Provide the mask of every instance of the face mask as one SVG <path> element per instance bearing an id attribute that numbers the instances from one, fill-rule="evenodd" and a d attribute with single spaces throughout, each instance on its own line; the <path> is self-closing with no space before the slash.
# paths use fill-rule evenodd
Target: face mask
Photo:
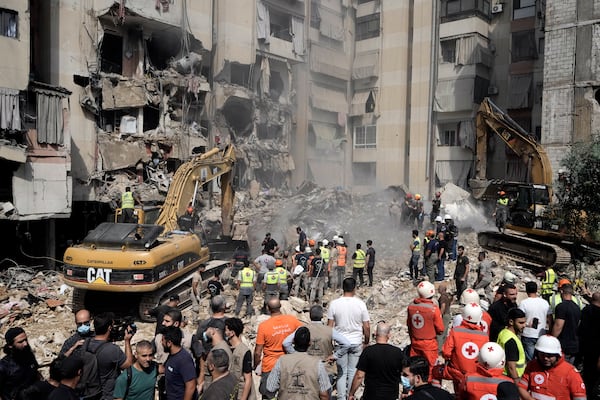
<path id="1" fill-rule="evenodd" d="M 83 324 L 83 325 L 77 327 L 77 331 L 80 335 L 84 336 L 90 333 L 90 326 L 88 325 Z"/>
<path id="2" fill-rule="evenodd" d="M 208 336 L 206 331 L 204 332 L 203 333 L 203 338 L 204 342 L 208 343 L 212 341 L 212 338 Z"/>
<path id="3" fill-rule="evenodd" d="M 410 382 L 409 378 L 405 376 L 401 376 L 401 382 L 404 389 L 409 390 L 413 387 L 412 386 L 410 383 Z"/>

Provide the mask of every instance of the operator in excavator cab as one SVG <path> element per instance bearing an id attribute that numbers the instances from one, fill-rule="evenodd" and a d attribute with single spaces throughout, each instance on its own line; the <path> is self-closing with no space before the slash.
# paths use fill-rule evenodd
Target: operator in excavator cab
<path id="1" fill-rule="evenodd" d="M 191 231 L 193 232 L 196 225 L 198 221 L 198 217 L 194 214 L 194 209 L 190 204 L 186 210 L 184 214 L 178 218 L 178 225 L 182 231 Z"/>
<path id="2" fill-rule="evenodd" d="M 508 211 L 509 199 L 505 191 L 500 191 L 498 194 L 499 196 L 493 216 L 495 216 L 496 220 L 496 225 L 500 233 L 504 233 L 508 215 Z"/>

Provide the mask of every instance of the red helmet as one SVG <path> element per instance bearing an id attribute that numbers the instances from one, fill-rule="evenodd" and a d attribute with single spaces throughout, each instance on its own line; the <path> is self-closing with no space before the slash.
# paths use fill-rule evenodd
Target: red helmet
<path id="1" fill-rule="evenodd" d="M 413 195 L 409 192 L 410 193 L 406 193 L 405 198 L 406 199 L 412 199 L 413 197 Z"/>
<path id="2" fill-rule="evenodd" d="M 501 196 L 505 196 L 506 194 L 506 192 L 504 191 L 500 191 L 499 194 Z"/>

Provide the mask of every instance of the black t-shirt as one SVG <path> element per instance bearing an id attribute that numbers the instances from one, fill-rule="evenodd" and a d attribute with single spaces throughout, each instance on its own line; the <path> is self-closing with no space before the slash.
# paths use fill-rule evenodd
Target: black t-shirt
<path id="1" fill-rule="evenodd" d="M 252 359 L 252 355 L 249 349 L 244 355 L 244 357 L 242 363 L 242 373 L 251 373 L 253 370 Z"/>
<path id="2" fill-rule="evenodd" d="M 174 308 L 164 304 L 162 304 L 150 310 L 149 311 L 149 315 L 154 317 L 156 318 L 155 337 L 159 332 L 161 325 L 162 327 L 162 322 L 165 314 Z"/>
<path id="3" fill-rule="evenodd" d="M 113 343 L 107 343 L 101 340 L 91 339 L 87 348 L 88 351 L 96 354 L 96 356 L 98 367 L 98 373 L 100 377 L 100 382 L 102 386 L 103 399 L 107 399 L 112 398 L 112 396 L 117 378 L 120 372 L 120 367 L 126 360 L 126 355 L 118 346 Z"/>
<path id="4" fill-rule="evenodd" d="M 561 344 L 562 349 L 565 354 L 577 354 L 579 350 L 579 339 L 577 334 L 577 330 L 581 316 L 581 309 L 571 300 L 564 300 L 556 306 L 555 313 L 555 319 L 561 319 L 565 321 L 563 328 L 558 338 Z"/>
<path id="5" fill-rule="evenodd" d="M 63 384 L 61 384 L 53 390 L 49 395 L 48 400 L 79 400 L 79 396 L 75 390 Z"/>
<path id="6" fill-rule="evenodd" d="M 304 253 L 299 253 L 295 255 L 296 266 L 297 265 L 299 265 L 303 267 L 305 271 L 307 270 L 307 266 L 308 256 Z"/>
<path id="7" fill-rule="evenodd" d="M 237 399 L 238 384 L 232 374 L 228 374 L 228 375 L 217 380 L 212 382 L 206 390 L 202 396 L 202 400 L 222 400 Z"/>
<path id="8" fill-rule="evenodd" d="M 513 303 L 508 302 L 503 299 L 493 303 L 490 307 L 488 311 L 492 319 L 492 322 L 490 328 L 490 341 L 496 341 L 499 333 L 507 324 L 508 312 L 511 309 L 517 307 L 517 305 Z"/>
<path id="9" fill-rule="evenodd" d="M 402 365 L 404 357 L 403 351 L 399 348 L 389 344 L 376 344 L 367 347 L 362 351 L 357 365 L 357 369 L 365 372 L 365 389 L 363 398 L 371 400 L 372 399 L 378 400 L 395 399 L 399 397 L 399 384 L 401 379 Z"/>
<path id="10" fill-rule="evenodd" d="M 223 291 L 224 291 L 224 288 L 220 281 L 216 280 L 210 280 L 207 285 L 207 288 L 210 294 L 211 298 L 218 295 Z"/>
<path id="11" fill-rule="evenodd" d="M 312 268 L 312 277 L 322 277 L 326 275 L 326 267 L 324 261 L 321 257 L 314 257 L 311 262 Z"/>
<path id="12" fill-rule="evenodd" d="M 445 390 L 441 388 L 434 386 L 430 384 L 426 384 L 418 387 L 415 387 L 412 395 L 406 398 L 409 400 L 433 400 L 431 399 L 440 400 L 454 400 L 454 396 Z"/>
<path id="13" fill-rule="evenodd" d="M 505 343 L 504 351 L 505 350 L 506 361 L 512 361 L 517 362 L 519 359 L 519 352 L 517 344 L 513 337 Z"/>
<path id="14" fill-rule="evenodd" d="M 367 266 L 369 267 L 373 267 L 375 263 L 375 254 L 376 252 L 374 248 L 369 246 L 365 254 L 369 256 L 369 260 Z"/>
<path id="15" fill-rule="evenodd" d="M 301 250 L 305 247 L 307 246 L 307 237 L 305 233 L 306 232 L 301 231 L 299 234 L 298 242 Z"/>
<path id="16" fill-rule="evenodd" d="M 278 243 L 272 238 L 271 238 L 268 240 L 263 241 L 264 250 L 270 254 L 272 254 L 274 253 L 274 249 L 277 247 Z"/>
<path id="17" fill-rule="evenodd" d="M 167 399 L 182 399 L 185 392 L 185 383 L 191 380 L 195 380 L 197 376 L 195 366 L 191 355 L 185 350 L 182 349 L 175 354 L 170 355 L 165 363 L 165 372 Z"/>
<path id="18" fill-rule="evenodd" d="M 464 256 L 459 256 L 457 259 L 455 271 L 454 276 L 455 279 L 459 279 L 464 276 L 466 270 L 466 266 L 470 263 L 468 257 L 463 255 Z"/>

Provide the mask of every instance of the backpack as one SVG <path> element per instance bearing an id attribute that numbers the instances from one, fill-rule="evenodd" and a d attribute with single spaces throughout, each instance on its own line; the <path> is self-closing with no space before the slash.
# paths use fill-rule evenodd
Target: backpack
<path id="1" fill-rule="evenodd" d="M 102 388 L 98 366 L 97 355 L 103 346 L 109 342 L 103 342 L 93 351 L 89 349 L 89 344 L 92 338 L 87 338 L 82 346 L 83 348 L 79 355 L 85 364 L 82 369 L 81 378 L 76 388 L 82 399 L 90 400 L 102 398 Z"/>

